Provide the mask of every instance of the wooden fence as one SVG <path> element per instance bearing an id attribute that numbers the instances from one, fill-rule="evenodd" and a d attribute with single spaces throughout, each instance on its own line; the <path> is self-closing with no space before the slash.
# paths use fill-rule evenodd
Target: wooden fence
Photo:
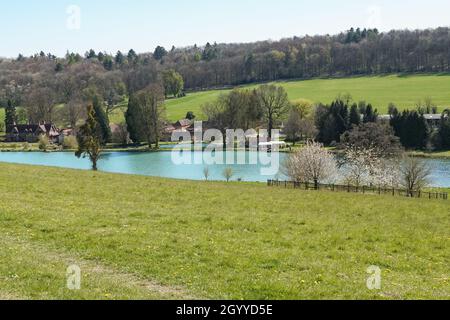
<path id="1" fill-rule="evenodd" d="M 409 191 L 400 189 L 365 186 L 360 186 L 327 184 L 318 184 L 317 186 L 313 183 L 307 183 L 291 181 L 268 180 L 268 186 L 273 187 L 283 187 L 289 189 L 316 190 L 325 190 L 335 192 L 360 193 L 367 194 L 389 195 L 416 198 L 435 199 L 448 200 L 448 193 L 427 192 L 419 191 Z"/>

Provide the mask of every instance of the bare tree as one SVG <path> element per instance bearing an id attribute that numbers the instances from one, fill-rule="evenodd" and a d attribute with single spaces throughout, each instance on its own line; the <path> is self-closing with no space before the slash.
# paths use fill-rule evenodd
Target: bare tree
<path id="1" fill-rule="evenodd" d="M 26 104 L 27 106 L 27 111 L 30 122 L 37 123 L 45 121 L 46 122 L 52 122 L 54 114 L 55 106 L 55 97 L 53 92 L 50 88 L 44 87 L 38 87 L 33 89 L 28 96 Z"/>
<path id="2" fill-rule="evenodd" d="M 318 131 L 314 123 L 314 120 L 308 118 L 306 119 L 302 119 L 300 123 L 300 132 L 301 138 L 309 140 L 313 140 L 317 137 Z"/>
<path id="3" fill-rule="evenodd" d="M 127 129 L 127 126 L 125 122 L 122 122 L 114 126 L 114 129 L 112 133 L 112 141 L 115 143 L 121 144 L 121 145 L 125 146 L 130 142 L 129 133 Z"/>
<path id="4" fill-rule="evenodd" d="M 210 174 L 209 166 L 208 168 L 207 166 L 203 168 L 203 174 L 206 182 L 207 181 L 208 181 Z"/>
<path id="5" fill-rule="evenodd" d="M 65 105 L 64 112 L 64 116 L 65 120 L 69 123 L 70 127 L 74 129 L 77 128 L 77 125 L 80 120 L 83 116 L 86 110 L 85 109 L 81 100 L 71 100 Z"/>
<path id="6" fill-rule="evenodd" d="M 270 139 L 272 136 L 272 130 L 277 122 L 285 115 L 288 109 L 289 105 L 288 95 L 287 94 L 283 87 L 272 85 L 263 85 L 258 88 L 256 92 L 260 106 L 263 111 L 265 119 L 268 125 L 269 137 Z"/>
<path id="7" fill-rule="evenodd" d="M 300 114 L 294 110 L 290 110 L 289 116 L 287 122 L 285 123 L 284 130 L 283 130 L 287 137 L 288 141 L 291 141 L 294 146 L 296 142 L 300 139 L 301 131 L 301 127 L 302 119 Z"/>
<path id="8" fill-rule="evenodd" d="M 234 174 L 233 169 L 230 167 L 226 167 L 228 168 L 225 168 L 222 174 L 223 174 L 223 176 L 226 180 L 228 182 L 230 181 Z"/>
<path id="9" fill-rule="evenodd" d="M 300 182 L 313 182 L 317 190 L 319 183 L 332 181 L 335 177 L 337 173 L 337 163 L 333 154 L 324 148 L 322 144 L 309 141 L 304 148 L 289 157 L 284 164 L 284 171 L 292 180 Z"/>
<path id="10" fill-rule="evenodd" d="M 401 174 L 400 181 L 401 184 L 406 190 L 410 196 L 413 196 L 414 192 L 420 192 L 424 188 L 428 186 L 430 182 L 429 180 L 431 173 L 431 169 L 426 162 L 421 159 L 414 157 L 405 157 L 402 162 L 400 173 Z"/>

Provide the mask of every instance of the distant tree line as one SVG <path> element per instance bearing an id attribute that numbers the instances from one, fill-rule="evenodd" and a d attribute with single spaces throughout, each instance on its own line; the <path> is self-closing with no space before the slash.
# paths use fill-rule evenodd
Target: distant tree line
<path id="1" fill-rule="evenodd" d="M 70 52 L 60 58 L 50 53 L 41 52 L 30 57 L 20 55 L 15 59 L 0 59 L 0 105 L 5 106 L 9 98 L 15 106 L 28 104 L 32 101 L 38 104 L 39 112 L 30 112 L 28 118 L 43 117 L 49 120 L 53 115 L 52 105 L 83 99 L 85 90 L 94 87 L 106 102 L 114 102 L 125 94 L 130 95 L 156 82 L 164 82 L 165 96 L 179 96 L 184 89 L 199 89 L 295 78 L 302 79 L 321 76 L 342 76 L 410 72 L 450 72 L 450 28 L 442 28 L 410 31 L 400 30 L 382 33 L 375 29 L 353 29 L 336 35 L 294 37 L 277 41 L 266 41 L 244 44 L 226 44 L 208 43 L 202 47 L 195 45 L 191 47 L 165 49 L 159 45 L 153 52 L 139 54 L 131 48 L 127 53 L 118 52 L 113 54 L 91 50 L 82 55 Z"/>

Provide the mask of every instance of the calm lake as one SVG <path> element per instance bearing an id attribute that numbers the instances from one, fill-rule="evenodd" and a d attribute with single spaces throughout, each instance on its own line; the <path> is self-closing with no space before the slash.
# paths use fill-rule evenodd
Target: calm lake
<path id="1" fill-rule="evenodd" d="M 180 179 L 200 180 L 204 180 L 203 171 L 205 165 L 193 164 L 176 164 L 172 162 L 172 152 L 139 153 L 127 152 L 112 152 L 103 154 L 101 161 L 99 163 L 99 170 L 106 172 L 143 175 Z M 90 169 L 90 163 L 88 159 L 78 159 L 71 153 L 11 152 L 0 152 L 0 162 L 61 167 L 65 168 L 82 169 L 86 170 Z M 242 152 L 235 152 L 235 157 L 245 155 L 247 164 L 223 165 L 214 165 L 208 166 L 210 173 L 210 180 L 224 180 L 222 173 L 225 167 L 232 167 L 234 174 L 232 180 L 239 180 L 253 182 L 265 182 L 269 179 L 276 178 L 284 179 L 282 173 L 265 176 L 261 174 L 261 164 L 249 164 L 249 157 L 253 156 L 257 157 L 258 153 Z M 425 159 L 433 167 L 432 182 L 433 186 L 440 187 L 450 187 L 450 160 Z M 280 153 L 280 162 L 283 162 L 287 154 Z M 191 152 L 192 157 L 203 155 L 199 152 Z M 224 152 L 217 155 L 225 158 L 228 154 Z"/>

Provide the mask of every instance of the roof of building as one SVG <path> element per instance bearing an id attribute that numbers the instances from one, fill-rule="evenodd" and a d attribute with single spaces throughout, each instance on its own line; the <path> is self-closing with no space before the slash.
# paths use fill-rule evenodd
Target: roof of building
<path id="1" fill-rule="evenodd" d="M 49 123 L 44 123 L 46 124 L 15 124 L 11 129 L 12 133 L 19 134 L 36 134 L 34 135 L 42 134 L 46 134 L 50 136 L 51 137 L 59 136 L 60 133 L 58 129 L 54 125 Z"/>
<path id="2" fill-rule="evenodd" d="M 425 119 L 430 121 L 435 120 L 441 120 L 443 117 L 441 114 L 425 114 L 423 115 Z M 379 115 L 378 118 L 382 120 L 389 120 L 393 117 L 390 115 Z"/>
<path id="3" fill-rule="evenodd" d="M 177 121 L 178 122 L 174 125 L 178 125 L 178 124 L 182 127 L 190 127 L 192 125 L 192 121 L 188 119 L 184 119 Z"/>

